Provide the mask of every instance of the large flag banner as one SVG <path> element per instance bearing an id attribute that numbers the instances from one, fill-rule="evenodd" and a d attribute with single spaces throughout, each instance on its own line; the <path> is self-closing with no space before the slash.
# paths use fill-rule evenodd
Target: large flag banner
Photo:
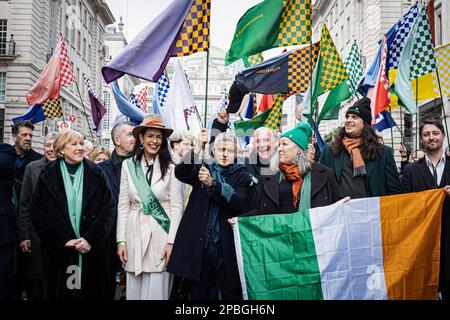
<path id="1" fill-rule="evenodd" d="M 225 65 L 229 65 L 233 62 L 242 58 L 246 59 L 249 56 L 260 53 L 270 48 L 306 44 L 310 42 L 311 36 L 311 0 L 266 0 L 251 8 L 241 17 L 237 25 L 233 40 L 229 50 L 226 55 L 225 60 Z"/>
<path id="2" fill-rule="evenodd" d="M 238 266 L 244 298 L 251 300 L 292 299 L 323 300 L 358 300 L 437 299 L 440 256 L 440 240 L 442 207 L 445 195 L 443 188 L 416 193 L 357 199 L 346 202 L 342 200 L 332 205 L 291 214 L 279 214 L 239 217 L 233 228 Z"/>
<path id="3" fill-rule="evenodd" d="M 320 46 L 319 42 L 312 45 L 313 54 L 310 53 L 311 46 L 307 46 L 303 48 L 289 52 L 284 53 L 244 70 L 237 74 L 235 80 L 240 86 L 245 87 L 248 91 L 266 94 L 273 94 L 284 93 L 288 94 L 297 93 L 304 93 L 308 88 L 310 80 L 311 69 L 316 63 L 318 57 Z"/>
<path id="4" fill-rule="evenodd" d="M 351 94 L 347 81 L 348 79 L 348 74 L 325 24 L 324 24 L 322 28 L 320 46 L 320 54 L 313 72 L 312 81 L 305 96 L 302 108 L 302 118 L 310 122 L 311 122 L 314 106 L 317 102 L 317 98 L 324 93 L 332 90 L 342 84 L 342 87 L 334 100 L 329 102 L 323 109 L 335 107 L 339 103 L 350 98 Z"/>
<path id="5" fill-rule="evenodd" d="M 157 81 L 165 68 L 171 56 L 179 57 L 189 55 L 196 52 L 207 51 L 209 48 L 209 34 L 210 20 L 211 0 L 174 0 L 169 7 L 147 26 L 124 48 L 122 52 L 105 65 L 102 69 L 102 73 L 106 82 L 109 83 L 127 74 L 153 82 Z"/>

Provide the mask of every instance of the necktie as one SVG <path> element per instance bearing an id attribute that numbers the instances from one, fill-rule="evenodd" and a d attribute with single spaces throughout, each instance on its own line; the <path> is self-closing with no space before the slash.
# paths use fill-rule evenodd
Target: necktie
<path id="1" fill-rule="evenodd" d="M 437 170 L 436 169 L 440 162 L 440 159 L 437 164 L 435 165 L 437 166 L 433 166 L 431 163 L 433 170 L 433 175 L 435 186 L 435 187 L 439 187 L 438 182 Z"/>
<path id="2" fill-rule="evenodd" d="M 149 185 L 151 185 L 152 176 L 153 172 L 153 163 L 149 165 L 148 166 L 146 174 L 146 178 L 147 180 Z"/>

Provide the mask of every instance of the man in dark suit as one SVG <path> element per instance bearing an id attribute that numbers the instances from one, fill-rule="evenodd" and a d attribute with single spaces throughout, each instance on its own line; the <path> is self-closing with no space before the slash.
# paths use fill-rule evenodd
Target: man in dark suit
<path id="1" fill-rule="evenodd" d="M 37 152 L 32 149 L 32 144 L 34 125 L 28 120 L 24 120 L 22 121 L 17 121 L 12 127 L 12 138 L 14 142 L 15 156 L 15 166 L 16 168 L 15 173 L 14 186 L 15 196 L 14 200 L 15 208 L 15 220 L 17 216 L 23 179 L 26 166 L 31 162 L 41 159 L 43 155 Z M 23 276 L 24 258 L 25 258 L 22 252 L 18 250 L 17 255 L 17 261 L 15 285 L 15 295 L 17 299 L 22 298 L 22 292 L 25 285 Z"/>
<path id="2" fill-rule="evenodd" d="M 446 156 L 442 146 L 445 138 L 445 133 L 444 128 L 439 119 L 426 119 L 421 125 L 419 130 L 420 138 L 422 144 L 425 152 L 425 156 L 416 162 L 407 165 L 404 169 L 401 187 L 403 193 L 416 192 L 438 188 L 444 188 L 448 196 L 450 196 L 450 157 Z M 443 207 L 442 218 L 441 241 L 440 290 L 443 300 L 450 300 L 450 216 L 450 197 L 446 197 Z"/>
<path id="3" fill-rule="evenodd" d="M 17 240 L 13 198 L 13 190 L 15 171 L 15 148 L 8 144 L 1 143 L 0 146 L 0 301 L 12 298 L 13 281 L 14 277 L 13 270 L 15 251 L 15 244 Z"/>
<path id="4" fill-rule="evenodd" d="M 114 126 L 111 132 L 111 138 L 115 147 L 112 153 L 111 158 L 100 163 L 99 165 L 105 174 L 115 202 L 116 210 L 117 212 L 117 207 L 120 188 L 121 170 L 123 161 L 131 156 L 135 144 L 135 140 L 132 133 L 134 126 L 131 122 L 121 122 Z M 117 255 L 114 255 L 116 268 L 116 277 L 113 281 L 120 283 L 119 279 L 122 268 Z M 116 251 L 116 243 L 115 245 L 116 231 L 115 225 L 112 233 L 112 237 L 110 249 Z M 120 290 L 116 287 L 115 298 L 116 300 L 120 299 Z"/>
<path id="5" fill-rule="evenodd" d="M 58 132 L 51 132 L 44 138 L 44 157 L 39 160 L 32 162 L 26 167 L 23 179 L 20 203 L 18 214 L 18 226 L 19 246 L 24 255 L 24 275 L 27 284 L 26 288 L 28 300 L 40 300 L 44 299 L 42 264 L 41 246 L 41 242 L 32 224 L 31 209 L 31 198 L 42 169 L 51 161 L 56 160 L 53 147 L 53 142 Z"/>

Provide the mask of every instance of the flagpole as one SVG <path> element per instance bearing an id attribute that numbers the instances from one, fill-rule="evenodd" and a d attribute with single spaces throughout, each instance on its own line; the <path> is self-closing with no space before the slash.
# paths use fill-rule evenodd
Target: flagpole
<path id="1" fill-rule="evenodd" d="M 80 98 L 81 105 L 82 105 L 87 122 L 89 129 L 92 140 L 94 140 L 94 136 L 90 125 L 89 122 L 89 120 L 85 106 L 81 95 L 77 80 L 75 80 L 75 82 L 78 94 Z"/>
<path id="2" fill-rule="evenodd" d="M 208 96 L 208 90 L 209 72 L 209 49 L 207 50 L 206 61 L 206 73 L 205 92 L 205 97 L 204 116 L 204 128 L 208 127 L 207 126 L 207 114 Z"/>
<path id="3" fill-rule="evenodd" d="M 310 108 L 311 112 L 313 108 L 313 98 L 314 92 L 312 91 L 313 71 L 313 61 L 312 34 L 312 22 L 311 20 L 310 37 L 310 82 L 309 87 L 311 90 Z M 317 123 L 318 115 L 318 111 L 319 107 L 318 102 L 316 105 L 316 109 L 314 113 L 314 117 L 315 119 L 314 121 L 316 125 Z M 317 127 L 317 131 L 319 130 Z"/>
<path id="4" fill-rule="evenodd" d="M 391 143 L 393 151 L 394 151 L 394 141 L 393 126 L 390 127 L 391 135 Z M 390 102 L 389 104 L 389 111 L 392 118 L 392 108 Z M 390 123 L 389 125 L 391 125 Z"/>
<path id="5" fill-rule="evenodd" d="M 418 105 L 418 99 L 419 91 L 418 93 L 419 88 L 418 81 L 419 83 L 419 78 L 416 78 L 416 98 L 415 96 L 416 104 L 416 124 L 415 128 L 416 144 L 416 155 L 417 157 L 417 152 L 419 148 L 419 143 L 418 130 L 420 111 Z"/>
<path id="6" fill-rule="evenodd" d="M 448 129 L 447 120 L 445 112 L 444 98 L 442 92 L 440 81 L 439 71 L 437 67 L 436 69 L 436 73 L 438 84 L 441 100 L 442 106 L 442 110 L 444 121 L 446 133 L 447 141 L 448 144 L 447 149 L 448 151 L 450 148 L 450 139 Z"/>

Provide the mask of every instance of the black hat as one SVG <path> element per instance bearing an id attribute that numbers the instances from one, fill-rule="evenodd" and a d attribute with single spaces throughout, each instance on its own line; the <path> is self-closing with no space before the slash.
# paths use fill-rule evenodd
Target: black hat
<path id="1" fill-rule="evenodd" d="M 236 113 L 240 108 L 242 101 L 244 97 L 248 92 L 246 88 L 234 81 L 231 87 L 230 88 L 228 97 L 229 101 L 228 107 L 227 108 L 227 112 L 230 113 Z"/>
<path id="2" fill-rule="evenodd" d="M 363 119 L 363 121 L 370 125 L 371 125 L 372 121 L 371 106 L 371 101 L 369 98 L 365 97 L 357 101 L 347 110 L 346 115 L 349 114 L 354 114 Z"/>

